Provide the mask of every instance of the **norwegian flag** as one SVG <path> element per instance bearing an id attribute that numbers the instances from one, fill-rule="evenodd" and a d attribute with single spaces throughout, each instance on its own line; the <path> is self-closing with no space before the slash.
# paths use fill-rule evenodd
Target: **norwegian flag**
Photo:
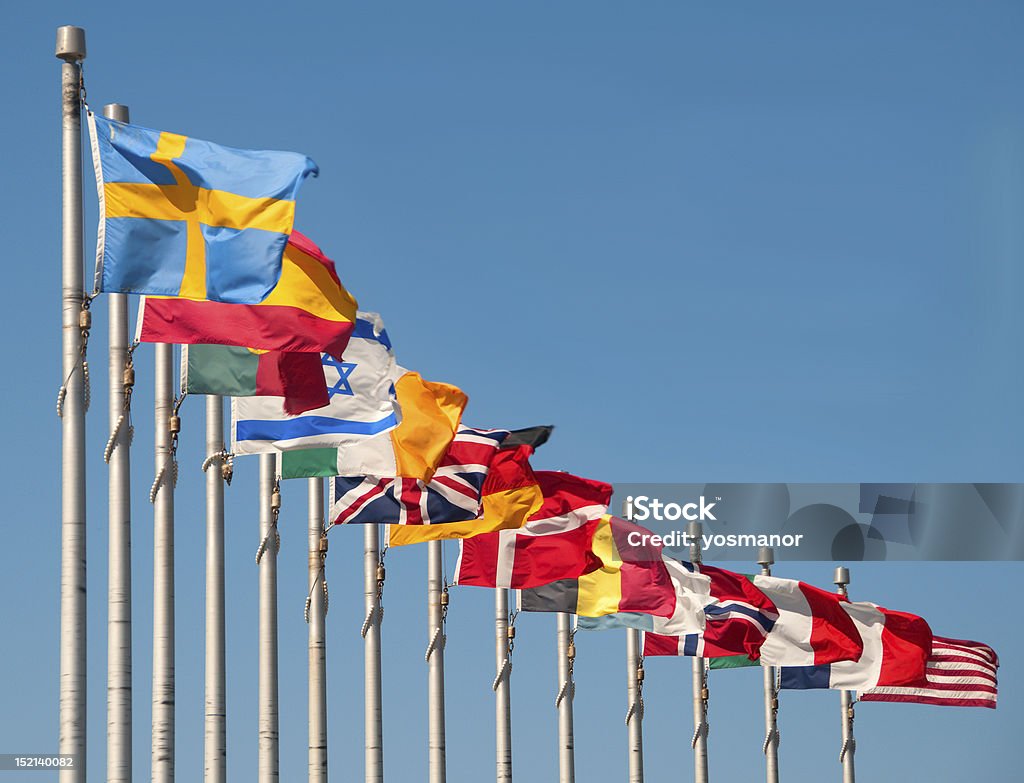
<path id="1" fill-rule="evenodd" d="M 445 456 L 429 482 L 401 477 L 335 477 L 333 481 L 331 515 L 332 525 L 351 523 L 417 525 L 439 524 L 476 519 L 480 515 L 482 487 L 496 452 L 509 433 L 505 430 L 488 430 L 465 427 L 460 429 L 452 441 Z"/>

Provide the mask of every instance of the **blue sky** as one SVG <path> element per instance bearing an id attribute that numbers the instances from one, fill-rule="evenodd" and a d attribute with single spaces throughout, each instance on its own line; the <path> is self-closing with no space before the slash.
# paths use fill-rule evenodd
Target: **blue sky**
<path id="1" fill-rule="evenodd" d="M 0 200 L 9 245 L 3 326 L 10 345 L 3 409 L 6 534 L 0 553 L 0 625 L 6 686 L 0 706 L 0 753 L 56 750 L 59 539 L 58 422 L 53 409 L 59 379 L 59 62 L 52 57 L 55 27 L 71 23 L 88 28 L 86 80 L 90 103 L 123 102 L 138 123 L 241 147 L 293 149 L 313 156 L 322 172 L 302 190 L 297 226 L 325 248 L 363 307 L 382 312 L 402 364 L 464 388 L 472 398 L 466 422 L 484 426 L 558 425 L 535 464 L 611 481 L 1020 481 L 1024 360 L 1020 359 L 1024 189 L 1024 7 L 1010 2 L 712 4 L 647 2 L 309 4 L 183 3 L 168 18 L 162 7 L 102 8 L 67 2 L 9 7 L 3 28 L 6 182 Z M 1024 574 L 1020 564 L 853 564 L 852 596 L 924 615 L 938 633 L 987 641 L 1001 654 L 1001 706 L 996 712 L 871 704 L 858 709 L 858 767 L 864 779 L 1008 779 L 1017 765 L 1023 635 L 1005 597 Z M 425 551 L 389 553 L 384 636 L 385 770 L 390 780 L 426 779 Z M 180 780 L 198 780 L 202 767 L 202 402 L 185 402 L 177 522 L 177 762 Z M 256 763 L 256 463 L 246 459 L 228 493 L 229 776 L 252 781 Z M 452 781 L 485 781 L 493 775 L 491 594 L 464 587 L 453 594 L 449 628 L 448 772 Z M 330 759 L 336 778 L 357 779 L 362 768 L 360 530 L 335 531 L 329 561 Z M 93 347 L 94 402 L 89 419 L 89 766 L 92 780 L 103 775 L 105 710 L 105 306 L 98 302 Z M 299 781 L 305 773 L 305 485 L 286 486 L 280 563 L 282 778 Z M 617 780 L 625 777 L 624 639 L 611 632 L 579 638 L 576 744 L 579 780 Z M 137 359 L 134 526 L 135 777 L 149 777 L 152 422 L 151 351 L 143 347 Z M 523 780 L 556 777 L 554 618 L 522 617 L 513 677 L 514 769 Z M 762 774 L 759 672 L 724 672 L 712 680 L 710 765 L 719 780 L 757 780 Z M 661 659 L 647 666 L 647 779 L 689 779 L 689 666 Z M 799 692 L 783 698 L 781 764 L 788 781 L 838 778 L 838 695 Z M 780 565 L 776 572 L 828 587 L 834 563 Z M 87 178 L 87 248 L 94 238 L 95 201 Z"/>

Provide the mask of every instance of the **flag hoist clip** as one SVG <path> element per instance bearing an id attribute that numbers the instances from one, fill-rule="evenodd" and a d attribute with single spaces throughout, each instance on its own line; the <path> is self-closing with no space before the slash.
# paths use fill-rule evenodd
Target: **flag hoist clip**
<path id="1" fill-rule="evenodd" d="M 178 463 L 176 459 L 176 455 L 181 427 L 181 419 L 179 415 L 180 408 L 187 394 L 183 394 L 175 400 L 167 424 L 170 440 L 167 456 L 152 484 L 149 496 L 150 503 L 154 503 L 160 490 L 169 478 L 172 487 L 176 486 L 178 478 Z"/>
<path id="2" fill-rule="evenodd" d="M 114 450 L 118 445 L 121 428 L 127 423 L 126 445 L 131 446 L 134 436 L 134 427 L 131 421 L 131 402 L 135 381 L 135 371 L 133 361 L 133 352 L 139 344 L 136 340 L 128 349 L 126 353 L 126 362 L 122 374 L 123 402 L 122 411 L 112 430 L 104 451 L 104 462 L 109 464 Z"/>
<path id="3" fill-rule="evenodd" d="M 627 727 L 634 716 L 642 721 L 644 714 L 643 685 L 645 677 L 644 662 L 644 658 L 642 655 L 637 658 L 637 668 L 635 674 L 636 687 L 635 692 L 635 698 L 628 709 L 625 720 Z"/>
<path id="4" fill-rule="evenodd" d="M 378 625 L 383 622 L 384 610 L 382 603 L 383 590 L 386 578 L 386 569 L 384 563 L 386 553 L 389 545 L 385 544 L 381 550 L 378 559 L 378 563 L 376 567 L 376 599 L 375 606 L 369 610 L 361 628 L 360 634 L 364 639 L 375 621 Z"/>
<path id="5" fill-rule="evenodd" d="M 577 628 L 573 627 L 569 632 L 568 643 L 566 652 L 567 668 L 567 673 L 565 681 L 562 684 L 556 697 L 555 704 L 557 710 L 560 706 L 567 694 L 571 700 L 575 697 L 574 663 L 576 655 L 575 637 Z"/>
<path id="6" fill-rule="evenodd" d="M 701 737 L 707 739 L 710 728 L 708 720 L 709 689 L 708 684 L 708 679 L 709 663 L 708 659 L 704 659 L 704 664 L 701 679 L 700 701 L 701 703 L 701 720 L 694 732 L 691 742 L 691 748 L 696 749 L 697 744 Z"/>
<path id="7" fill-rule="evenodd" d="M 214 463 L 220 462 L 220 470 L 221 476 L 227 485 L 230 485 L 233 477 L 233 467 L 235 455 L 222 446 L 220 450 L 208 456 L 202 464 L 202 471 L 206 473 Z"/>
<path id="8" fill-rule="evenodd" d="M 308 625 L 313 593 L 319 583 L 322 587 L 324 602 L 324 616 L 326 616 L 329 610 L 329 596 L 325 570 L 328 550 L 328 543 L 326 531 L 322 531 L 319 539 L 317 555 L 319 558 L 319 566 L 316 578 L 308 593 L 305 601 L 304 616 L 305 621 Z"/>
<path id="9" fill-rule="evenodd" d="M 90 377 L 87 356 L 88 343 L 92 324 L 92 317 L 90 307 L 95 295 L 91 296 L 83 293 L 81 309 L 79 313 L 78 327 L 80 332 L 80 342 L 79 359 L 66 376 L 59 390 L 56 407 L 58 417 L 63 417 L 63 408 L 68 390 L 68 385 L 76 370 L 81 367 L 83 375 L 83 387 L 84 409 L 87 413 L 90 407 L 91 399 Z"/>
<path id="10" fill-rule="evenodd" d="M 771 700 L 771 705 L 772 727 L 767 733 L 762 748 L 762 753 L 766 755 L 773 742 L 777 748 L 780 744 L 781 736 L 777 726 L 777 718 L 779 707 L 779 695 L 781 687 L 781 668 L 776 667 L 775 673 L 776 673 L 775 681 L 772 687 Z"/>
<path id="11" fill-rule="evenodd" d="M 275 478 L 271 496 L 270 508 L 271 512 L 271 522 L 267 533 L 262 540 L 257 550 L 255 557 L 255 561 L 258 566 L 269 545 L 272 535 L 274 539 L 275 554 L 279 553 L 280 549 L 280 536 L 278 530 L 278 521 L 280 512 L 281 504 L 280 479 Z"/>
<path id="12" fill-rule="evenodd" d="M 502 664 L 492 684 L 492 690 L 496 692 L 503 679 L 510 677 L 512 669 L 512 657 L 514 649 L 516 632 L 515 621 L 519 613 L 518 609 L 509 613 L 509 615 L 506 633 L 507 645 L 506 655 Z"/>

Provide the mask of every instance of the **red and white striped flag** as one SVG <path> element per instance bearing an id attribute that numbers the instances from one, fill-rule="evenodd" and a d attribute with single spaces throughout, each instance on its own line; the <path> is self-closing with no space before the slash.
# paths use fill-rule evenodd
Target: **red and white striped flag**
<path id="1" fill-rule="evenodd" d="M 927 663 L 923 683 L 916 687 L 878 687 L 867 690 L 859 694 L 859 700 L 866 701 L 908 702 L 948 706 L 996 707 L 998 657 L 992 648 L 978 642 L 945 638 L 934 635 L 931 654 Z"/>

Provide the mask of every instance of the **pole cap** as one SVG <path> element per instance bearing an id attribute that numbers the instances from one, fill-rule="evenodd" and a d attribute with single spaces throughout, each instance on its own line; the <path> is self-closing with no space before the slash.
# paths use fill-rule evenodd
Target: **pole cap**
<path id="1" fill-rule="evenodd" d="M 79 27 L 67 25 L 57 28 L 55 56 L 68 62 L 77 62 L 86 58 L 86 49 L 85 30 Z"/>
<path id="2" fill-rule="evenodd" d="M 129 122 L 129 111 L 128 107 L 122 104 L 112 103 L 106 104 L 103 108 L 103 116 L 109 119 L 125 123 Z"/>
<path id="3" fill-rule="evenodd" d="M 624 519 L 628 521 L 632 521 L 632 503 L 631 498 L 628 498 L 623 501 L 622 506 L 622 514 Z"/>
<path id="4" fill-rule="evenodd" d="M 691 540 L 700 539 L 702 535 L 703 527 L 701 522 L 697 521 L 692 521 L 687 523 L 687 532 Z"/>
<path id="5" fill-rule="evenodd" d="M 835 568 L 834 577 L 834 584 L 841 587 L 847 586 L 850 582 L 850 573 L 847 567 L 839 566 Z"/>
<path id="6" fill-rule="evenodd" d="M 759 547 L 757 563 L 763 566 L 769 566 L 774 564 L 774 552 L 772 547 L 766 547 Z"/>

